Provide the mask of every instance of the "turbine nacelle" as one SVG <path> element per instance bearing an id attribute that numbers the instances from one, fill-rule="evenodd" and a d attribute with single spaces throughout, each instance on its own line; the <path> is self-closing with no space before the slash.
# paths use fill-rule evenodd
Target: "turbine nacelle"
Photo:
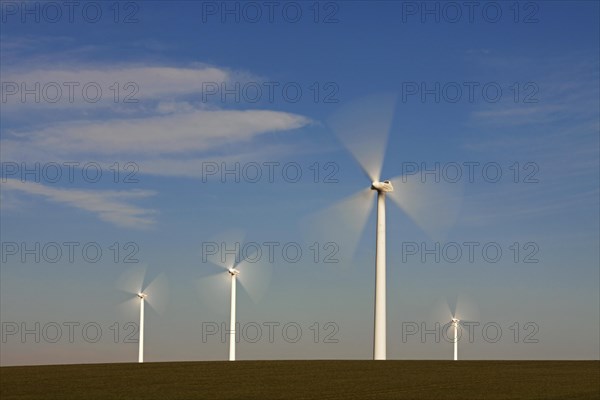
<path id="1" fill-rule="evenodd" d="M 228 271 L 230 275 L 235 276 L 239 274 L 239 270 L 238 270 L 234 268 L 229 268 Z"/>
<path id="2" fill-rule="evenodd" d="M 145 299 L 147 296 L 147 294 L 141 292 L 136 295 L 141 299 Z"/>
<path id="3" fill-rule="evenodd" d="M 460 323 L 460 320 L 456 318 L 452 318 L 451 322 L 453 323 L 451 324 L 458 324 L 459 321 Z"/>
<path id="4" fill-rule="evenodd" d="M 391 181 L 387 180 L 380 182 L 377 181 L 372 183 L 371 190 L 376 190 L 380 192 L 391 192 L 393 191 L 393 187 Z"/>

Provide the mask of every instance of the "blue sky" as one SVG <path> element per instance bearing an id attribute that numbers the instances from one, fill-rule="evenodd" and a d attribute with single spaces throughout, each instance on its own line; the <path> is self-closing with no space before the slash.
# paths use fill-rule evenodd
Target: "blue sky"
<path id="1" fill-rule="evenodd" d="M 452 215 L 440 235 L 431 235 L 415 217 L 388 202 L 388 357 L 400 359 L 449 359 L 451 344 L 414 334 L 402 340 L 408 325 L 445 321 L 440 304 L 461 299 L 467 319 L 480 322 L 473 343 L 461 343 L 461 356 L 470 359 L 576 359 L 599 358 L 599 71 L 598 2 L 519 2 L 478 2 L 470 20 L 468 8 L 459 5 L 462 18 L 452 23 L 455 9 L 442 2 L 278 2 L 271 21 L 266 6 L 258 3 L 262 18 L 252 23 L 254 9 L 237 2 L 89 2 L 74 10 L 72 21 L 63 5 L 55 15 L 56 3 L 3 1 L 0 45 L 2 74 L 1 154 L 2 267 L 1 271 L 2 365 L 135 361 L 137 345 L 123 342 L 126 322 L 137 322 L 137 307 L 119 305 L 129 297 L 117 288 L 120 277 L 145 265 L 147 283 L 163 272 L 169 287 L 162 313 L 148 311 L 146 360 L 222 360 L 228 352 L 218 335 L 202 340 L 202 325 L 229 321 L 228 283 L 208 276 L 219 269 L 202 259 L 203 245 L 236 229 L 245 232 L 245 242 L 293 244 L 304 251 L 298 262 L 291 262 L 276 251 L 275 260 L 257 263 L 254 282 L 262 294 L 256 300 L 242 290 L 238 297 L 238 321 L 249 330 L 262 325 L 263 339 L 240 341 L 238 359 L 370 358 L 372 349 L 375 212 L 368 215 L 362 231 L 354 210 L 342 220 L 326 210 L 369 184 L 330 124 L 333 115 L 360 119 L 360 115 L 344 113 L 344 108 L 369 96 L 396 95 L 381 178 L 397 177 L 413 166 L 431 170 L 473 165 L 475 175 L 450 185 L 444 174 L 428 198 L 418 197 L 415 207 L 437 198 L 440 202 L 417 213 L 439 228 L 439 219 Z M 212 166 L 234 168 L 237 162 L 249 174 L 260 165 L 263 179 L 206 176 Z M 88 343 L 79 329 L 90 322 L 103 329 L 97 343 Z M 301 327 L 303 336 L 296 342 L 283 338 L 280 328 L 289 322 Z M 323 263 L 328 240 L 339 245 L 339 264 Z M 85 258 L 80 248 L 89 243 L 103 251 L 98 263 Z M 406 253 L 415 244 L 436 249 L 439 257 Z M 498 261 L 483 256 L 480 250 L 487 244 L 503 252 Z M 473 262 L 467 258 L 465 242 L 478 242 Z M 268 322 L 278 323 L 273 344 L 266 339 Z M 64 254 L 55 263 L 48 262 L 55 242 Z M 452 263 L 449 253 L 457 243 L 464 256 Z M 62 337 L 52 344 L 53 322 L 62 327 Z M 78 322 L 72 343 L 68 338 L 67 322 Z M 39 322 L 39 344 L 33 333 L 21 337 L 23 327 L 34 330 Z M 78 242 L 71 263 L 65 242 Z M 495 343 L 489 336 L 498 325 L 503 334 Z M 42 176 L 22 173 L 38 164 Z M 264 163 L 275 163 L 271 182 Z M 377 142 L 384 139 L 375 132 L 363 133 Z M 238 7 L 239 15 L 224 13 L 225 7 Z M 312 243 L 322 247 L 316 263 Z M 330 332 L 338 343 L 323 342 Z M 137 263 L 123 262 L 129 252 Z M 21 98 L 23 85 L 33 91 Z M 114 343 L 115 322 L 121 335 Z M 66 163 L 74 164 L 72 181 Z M 63 176 L 52 180 L 56 166 Z M 538 343 L 523 343 L 527 334 Z M 303 175 L 292 183 L 297 168 Z M 443 197 L 450 186 L 453 199 Z M 492 326 L 485 337 L 481 327 Z M 293 23 L 296 9 L 303 14 Z M 93 183 L 98 168 L 103 175 Z M 493 171 L 503 173 L 495 182 Z"/>

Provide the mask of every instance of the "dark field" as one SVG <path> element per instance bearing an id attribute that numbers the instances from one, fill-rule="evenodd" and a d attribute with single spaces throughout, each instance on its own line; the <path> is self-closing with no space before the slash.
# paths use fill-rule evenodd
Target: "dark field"
<path id="1" fill-rule="evenodd" d="M 600 361 L 378 361 L 237 361 L 233 362 L 192 362 L 170 363 L 67 365 L 55 366 L 1 367 L 1 400 L 21 399 L 262 399 L 475 399 L 600 399 Z"/>

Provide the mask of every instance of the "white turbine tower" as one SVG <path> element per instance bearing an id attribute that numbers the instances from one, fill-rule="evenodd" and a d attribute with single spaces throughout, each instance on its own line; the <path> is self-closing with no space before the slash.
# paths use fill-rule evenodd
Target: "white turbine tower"
<path id="1" fill-rule="evenodd" d="M 134 296 L 124 303 L 129 306 L 132 301 L 139 300 L 139 329 L 138 352 L 138 362 L 143 364 L 144 360 L 145 330 L 145 304 L 147 303 L 156 311 L 161 314 L 164 310 L 168 288 L 165 275 L 161 273 L 149 284 L 144 288 L 143 284 L 146 272 L 146 267 L 132 268 L 121 275 L 117 284 L 118 288 Z"/>
<path id="2" fill-rule="evenodd" d="M 373 182 L 372 189 L 377 191 L 377 217 L 376 240 L 376 268 L 375 291 L 374 343 L 373 358 L 376 360 L 386 360 L 386 343 L 387 345 L 386 335 L 386 236 L 385 192 L 393 192 L 393 187 L 390 181 L 383 182 Z"/>
<path id="3" fill-rule="evenodd" d="M 236 343 L 236 287 L 237 277 L 240 271 L 234 268 L 230 268 L 228 271 L 231 277 L 231 293 L 230 316 L 230 332 L 229 355 L 229 361 L 235 361 L 235 357 L 236 351 L 235 347 Z"/>
<path id="4" fill-rule="evenodd" d="M 383 360 L 387 359 L 386 344 L 386 199 L 387 195 L 422 229 L 431 236 L 440 237 L 455 221 L 460 207 L 462 187 L 435 182 L 423 182 L 418 175 L 403 175 L 390 180 L 381 181 L 380 177 L 388 135 L 394 114 L 396 101 L 395 96 L 381 95 L 365 98 L 344 107 L 330 119 L 329 125 L 345 148 L 352 154 L 369 180 L 369 187 L 341 201 L 318 215 L 315 222 L 321 233 L 330 236 L 324 236 L 325 240 L 344 238 L 343 244 L 353 252 L 359 241 L 361 232 L 372 209 L 373 201 L 368 193 L 374 189 L 377 193 L 377 204 L 375 282 L 373 360 Z M 342 231 L 337 231 L 331 236 L 331 229 Z M 330 222 L 332 218 L 336 219 L 335 223 Z"/>
<path id="5" fill-rule="evenodd" d="M 139 334 L 139 339 L 138 360 L 139 363 L 143 363 L 144 357 L 144 305 L 147 294 L 139 292 L 138 296 L 140 299 L 140 311 Z"/>
<path id="6" fill-rule="evenodd" d="M 458 360 L 458 325 L 460 321 L 460 320 L 456 318 L 452 318 L 451 323 L 454 329 L 454 335 L 453 339 L 454 345 L 454 361 Z"/>
<path id="7" fill-rule="evenodd" d="M 272 266 L 266 261 L 261 259 L 262 255 L 255 252 L 247 255 L 243 243 L 244 235 L 238 231 L 231 231 L 214 238 L 209 242 L 217 245 L 218 252 L 211 257 L 205 259 L 212 264 L 217 265 L 225 270 L 229 279 L 230 291 L 230 323 L 228 332 L 229 336 L 229 361 L 236 361 L 236 344 L 237 334 L 236 330 L 237 320 L 236 310 L 237 296 L 237 281 L 255 303 L 264 295 L 269 284 L 272 270 Z M 225 275 L 221 272 L 202 278 L 199 282 L 200 293 L 208 295 L 204 299 L 209 306 L 215 303 L 211 291 L 224 289 L 223 280 Z M 253 246 L 251 250 L 257 250 Z"/>

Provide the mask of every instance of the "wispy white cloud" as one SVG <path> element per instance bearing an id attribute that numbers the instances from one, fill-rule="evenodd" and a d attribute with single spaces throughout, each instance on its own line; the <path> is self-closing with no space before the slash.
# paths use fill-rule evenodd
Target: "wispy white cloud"
<path id="1" fill-rule="evenodd" d="M 135 162 L 140 168 L 140 173 L 161 176 L 196 178 L 200 176 L 203 161 L 236 161 L 265 155 L 267 151 L 280 149 L 283 145 L 261 139 L 269 134 L 285 134 L 308 125 L 313 121 L 301 115 L 269 110 L 227 110 L 198 101 L 205 83 L 218 83 L 259 79 L 246 72 L 201 64 L 178 66 L 123 64 L 109 66 L 78 61 L 66 66 L 63 60 L 55 63 L 11 64 L 3 68 L 3 82 L 24 83 L 28 89 L 36 84 L 56 83 L 63 88 L 63 95 L 58 103 L 22 101 L 20 94 L 8 96 L 1 113 L 8 123 L 3 125 L 0 153 L 3 161 L 24 162 L 86 162 L 92 160 L 108 167 L 116 161 Z M 13 193 L 25 193 L 44 197 L 52 201 L 83 209 L 97 214 L 101 219 L 119 226 L 145 227 L 154 224 L 153 212 L 132 205 L 127 201 L 132 197 L 146 197 L 153 193 L 140 191 L 126 192 L 73 190 L 50 187 L 35 183 L 10 181 L 2 185 Z M 81 94 L 82 86 L 91 81 L 103 89 L 102 99 L 97 104 L 85 101 Z M 133 97 L 139 102 L 122 104 L 124 97 L 132 91 L 123 85 L 134 82 L 136 91 Z M 33 44 L 28 40 L 20 40 L 13 51 L 24 51 Z M 67 82 L 77 82 L 74 101 L 70 103 Z M 120 86 L 119 103 L 114 102 L 115 81 Z M 49 68 L 39 67 L 48 64 Z"/>
<path id="2" fill-rule="evenodd" d="M 265 110 L 227 110 L 205 111 L 202 110 L 184 113 L 178 113 L 142 118 L 116 119 L 104 121 L 82 121 L 61 123 L 37 130 L 15 132 L 12 139 L 7 139 L 5 144 L 12 148 L 18 145 L 41 149 L 56 155 L 78 154 L 82 153 L 100 155 L 149 155 L 198 152 L 205 151 L 233 142 L 246 142 L 264 133 L 288 131 L 306 126 L 311 120 L 299 115 Z"/>
<path id="3" fill-rule="evenodd" d="M 506 223 L 510 221 L 523 220 L 531 221 L 536 218 L 552 218 L 568 209 L 587 208 L 597 204 L 600 192 L 596 189 L 590 189 L 586 191 L 570 191 L 563 188 L 552 190 L 546 186 L 529 193 L 518 186 L 504 186 L 494 188 L 487 193 L 471 194 L 465 197 L 463 208 L 469 212 L 461 216 L 461 224 L 468 226 L 489 226 L 499 222 Z"/>
<path id="4" fill-rule="evenodd" d="M 311 120 L 300 115 L 266 110 L 224 110 L 197 101 L 205 82 L 217 83 L 232 80 L 250 79 L 251 75 L 245 72 L 198 64 L 186 67 L 125 65 L 109 66 L 76 63 L 69 67 L 60 65 L 47 69 L 10 67 L 3 77 L 3 82 L 25 82 L 29 89 L 35 83 L 57 82 L 61 85 L 66 82 L 78 82 L 80 86 L 88 82 L 98 83 L 105 91 L 118 82 L 121 87 L 121 101 L 127 93 L 122 86 L 128 82 L 135 82 L 140 91 L 134 96 L 140 102 L 132 104 L 110 104 L 115 92 L 103 93 L 104 104 L 86 103 L 79 92 L 74 103 L 69 103 L 66 85 L 63 102 L 58 106 L 42 101 L 37 109 L 35 126 L 29 125 L 32 112 L 36 112 L 37 103 L 21 102 L 19 94 L 11 95 L 3 108 L 3 117 L 25 116 L 21 120 L 5 125 L 0 151 L 4 161 L 75 161 L 87 159 L 112 164 L 115 159 L 133 161 L 147 165 L 156 165 L 155 158 L 165 170 L 149 169 L 160 174 L 177 175 L 177 171 L 183 171 L 181 164 L 194 164 L 208 156 L 204 153 L 226 145 L 233 151 L 241 151 L 245 154 L 253 150 L 239 146 L 233 150 L 231 145 L 247 144 L 267 133 L 291 131 L 308 125 Z M 61 113 L 42 112 L 48 105 L 60 108 Z M 23 113 L 11 113 L 13 109 Z"/>
<path id="5" fill-rule="evenodd" d="M 87 190 L 56 188 L 34 182 L 26 182 L 9 178 L 2 182 L 3 193 L 20 192 L 25 194 L 43 197 L 50 201 L 68 205 L 95 214 L 102 220 L 120 227 L 143 229 L 147 229 L 155 224 L 155 210 L 142 208 L 131 204 L 132 200 L 150 197 L 157 193 L 146 190 L 116 191 Z"/>
<path id="6" fill-rule="evenodd" d="M 233 79 L 233 73 L 225 69 L 211 66 L 181 67 L 124 65 L 120 66 L 82 66 L 40 69 L 5 68 L 2 87 L 3 105 L 9 111 L 25 108 L 29 111 L 36 108 L 65 108 L 84 107 L 97 110 L 99 105 L 111 105 L 132 106 L 143 101 L 169 99 L 186 95 L 202 93 L 204 83 L 221 83 Z M 38 93 L 39 100 L 30 93 L 23 98 L 24 89 Z"/>
<path id="7" fill-rule="evenodd" d="M 231 168 L 237 163 L 243 163 L 267 161 L 274 161 L 281 156 L 288 156 L 291 154 L 299 154 L 298 149 L 284 144 L 266 144 L 257 149 L 253 148 L 244 149 L 228 154 L 210 155 L 204 156 L 200 155 L 188 158 L 174 157 L 169 158 L 165 157 L 159 157 L 137 161 L 141 173 L 157 176 L 161 176 L 180 177 L 198 179 L 203 177 L 203 169 L 207 163 L 215 163 L 220 167 L 224 164 Z M 221 175 L 217 175 L 212 178 L 217 178 Z"/>
<path id="8" fill-rule="evenodd" d="M 141 118 L 93 122 L 87 121 L 56 124 L 38 131 L 23 131 L 1 141 L 0 154 L 4 162 L 52 162 L 95 161 L 108 168 L 116 161 L 121 163 L 136 162 L 141 174 L 176 177 L 197 178 L 201 176 L 203 163 L 210 161 L 219 163 L 226 162 L 254 161 L 292 152 L 289 146 L 259 139 L 270 132 L 290 132 L 311 123 L 307 118 L 293 114 L 262 110 L 232 111 L 215 111 L 197 111 Z"/>
<path id="9" fill-rule="evenodd" d="M 565 106 L 557 105 L 534 105 L 524 106 L 522 105 L 505 108 L 476 111 L 471 116 L 479 121 L 488 124 L 518 125 L 544 123 L 561 111 L 567 110 Z"/>
<path id="10" fill-rule="evenodd" d="M 478 58 L 479 62 L 491 70 L 496 71 L 496 80 L 502 81 L 502 77 L 506 76 L 505 82 L 515 81 L 511 74 L 522 76 L 523 81 L 511 83 L 509 89 L 504 90 L 502 101 L 495 103 L 482 102 L 481 107 L 472 113 L 473 122 L 487 126 L 532 125 L 554 125 L 567 120 L 571 123 L 590 118 L 597 121 L 597 112 L 599 104 L 598 85 L 600 79 L 598 59 L 586 54 L 566 54 L 559 57 L 549 57 L 543 62 L 535 58 L 520 58 L 496 56 L 482 56 Z"/>
<path id="11" fill-rule="evenodd" d="M 535 76 L 535 84 L 540 91 L 536 94 L 537 103 L 528 103 L 509 101 L 492 104 L 483 104 L 471 114 L 471 126 L 476 128 L 477 134 L 469 137 L 462 147 L 477 157 L 492 157 L 496 161 L 505 160 L 505 166 L 520 162 L 520 180 L 533 169 L 523 170 L 525 163 L 534 163 L 536 171 L 535 176 L 539 183 L 532 185 L 499 186 L 490 197 L 484 200 L 473 195 L 469 216 L 470 220 L 488 223 L 506 221 L 508 216 L 537 217 L 570 213 L 576 210 L 588 209 L 591 214 L 597 212 L 598 196 L 598 168 L 600 164 L 598 149 L 600 127 L 598 117 L 600 79 L 597 59 L 584 54 L 568 54 L 561 58 L 548 59 L 542 62 L 538 59 L 514 60 L 507 64 L 501 63 L 495 66 L 499 76 L 512 73 L 521 76 Z M 520 197 L 524 193 L 531 193 L 529 198 Z M 493 62 L 486 62 L 486 66 L 493 68 Z M 514 169 L 506 173 L 514 175 Z M 487 192 L 493 191 L 488 187 Z"/>

